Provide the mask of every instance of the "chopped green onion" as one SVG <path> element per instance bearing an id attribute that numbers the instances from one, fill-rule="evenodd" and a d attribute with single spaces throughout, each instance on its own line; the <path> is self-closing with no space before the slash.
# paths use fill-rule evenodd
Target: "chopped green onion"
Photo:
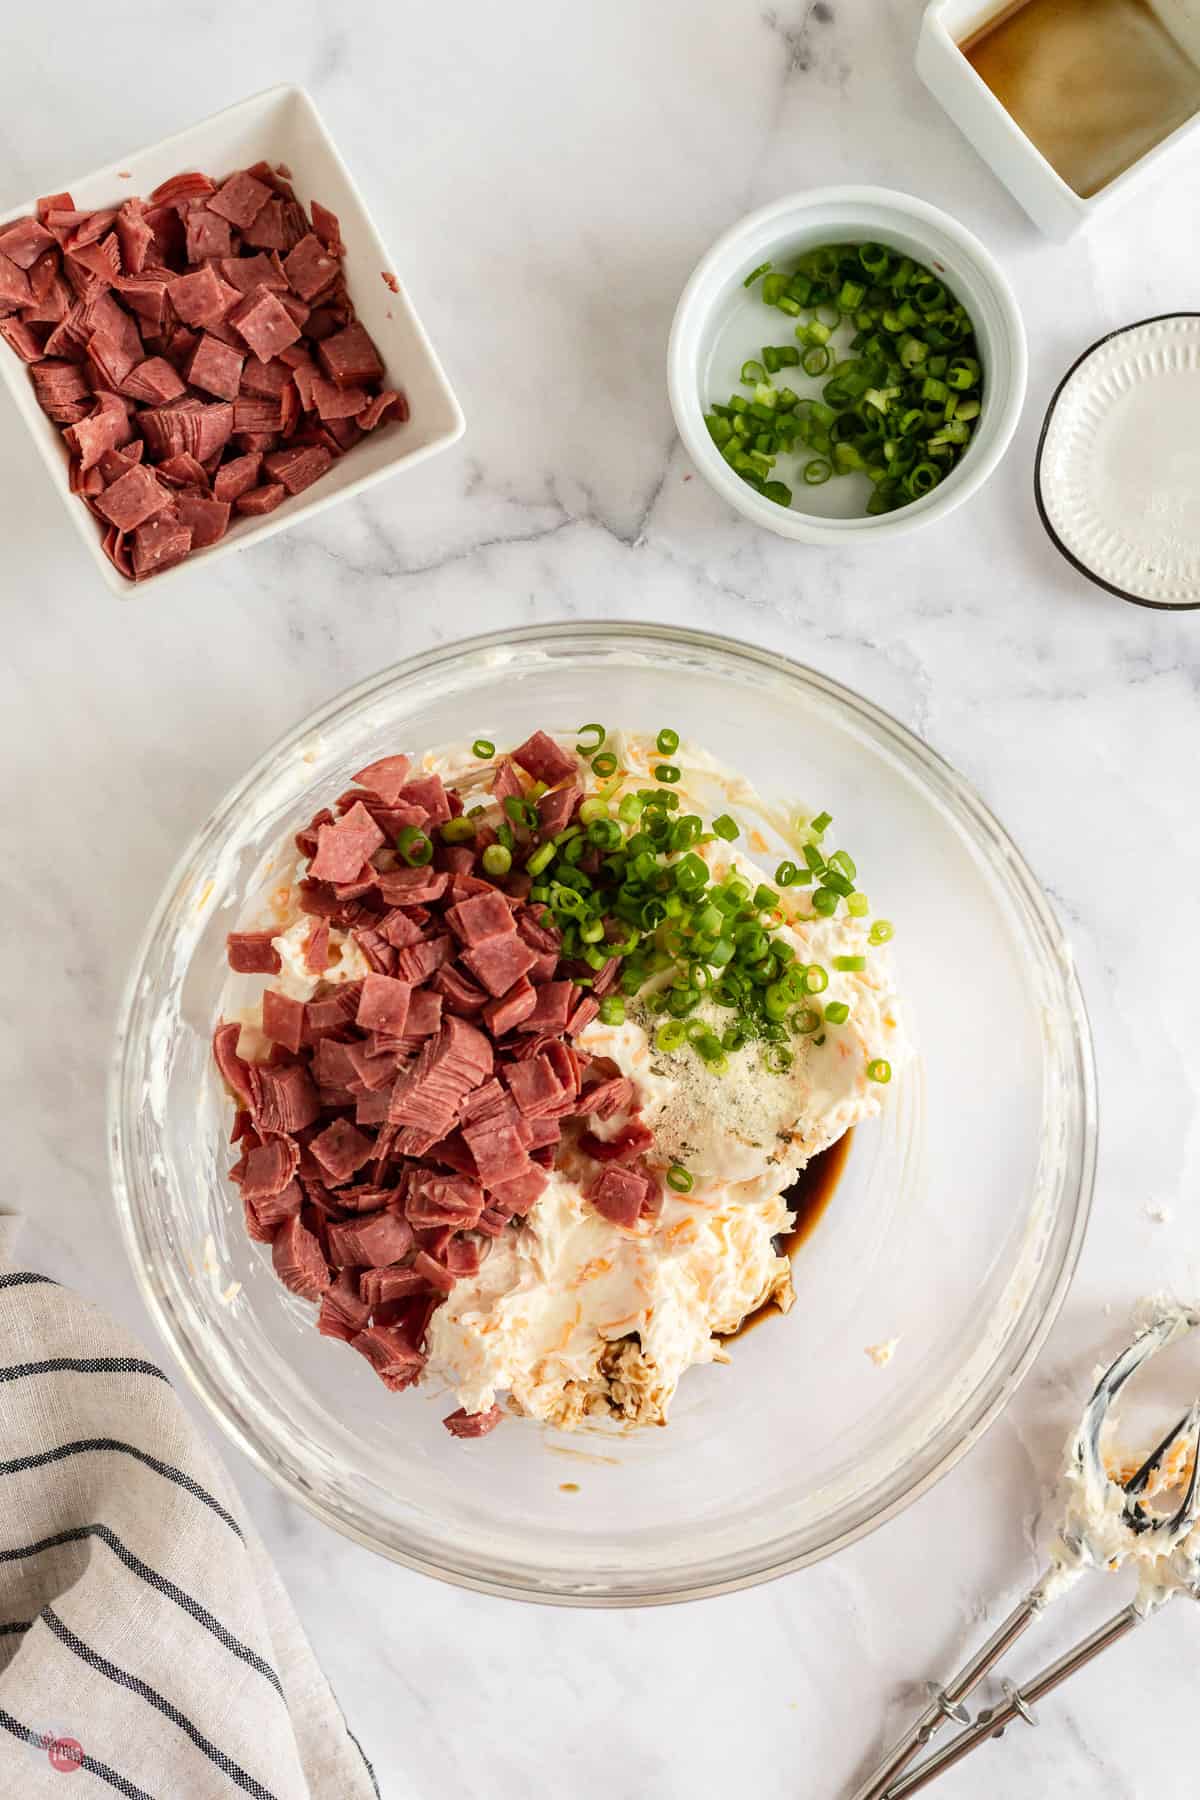
<path id="1" fill-rule="evenodd" d="M 867 1065 L 866 1072 L 868 1079 L 881 1084 L 890 1083 L 892 1072 L 890 1063 L 884 1059 L 873 1059 Z"/>
<path id="2" fill-rule="evenodd" d="M 866 474 L 871 484 L 863 511 L 873 517 L 918 500 L 946 477 L 969 447 L 985 376 L 971 318 L 933 270 L 878 243 L 818 246 L 801 254 L 790 272 L 761 267 L 746 278 L 751 286 L 762 277 L 762 301 L 795 319 L 796 345 L 765 345 L 741 367 L 742 380 L 754 390 L 751 398 L 736 394 L 706 412 L 706 425 L 723 458 L 748 485 L 776 504 L 792 505 L 790 480 L 772 472 L 777 457 L 806 449 L 813 453 L 799 470 L 807 485 L 820 485 L 833 475 Z M 810 380 L 823 382 L 823 405 L 772 386 L 771 377 L 798 364 Z"/>
<path id="3" fill-rule="evenodd" d="M 790 997 L 782 983 L 772 983 L 767 986 L 763 995 L 763 1005 L 768 1019 L 778 1022 L 786 1018 L 790 1007 Z"/>
<path id="4" fill-rule="evenodd" d="M 396 849 L 408 866 L 421 867 L 428 865 L 432 859 L 433 845 L 429 838 L 415 826 L 404 826 L 396 838 Z"/>
<path id="5" fill-rule="evenodd" d="M 759 265 L 746 276 L 743 283 L 744 288 L 749 288 L 757 280 L 769 272 L 772 266 L 769 260 Z"/>
<path id="6" fill-rule="evenodd" d="M 827 1004 L 824 1010 L 826 1019 L 829 1023 L 838 1024 L 845 1023 L 849 1017 L 849 1007 L 846 1003 L 834 1001 Z"/>
<path id="7" fill-rule="evenodd" d="M 686 1194 L 692 1190 L 694 1183 L 693 1176 L 686 1168 L 678 1164 L 672 1164 L 667 1172 L 666 1179 L 669 1186 L 677 1193 Z"/>
<path id="8" fill-rule="evenodd" d="M 618 765 L 618 758 L 611 752 L 605 751 L 592 758 L 591 763 L 592 770 L 600 779 L 605 779 L 611 776 L 616 772 Z"/>
<path id="9" fill-rule="evenodd" d="M 576 750 L 577 754 L 584 757 L 591 757 L 604 744 L 607 735 L 605 727 L 598 723 L 588 723 L 578 728 Z"/>
<path id="10" fill-rule="evenodd" d="M 549 865 L 557 853 L 557 847 L 554 841 L 540 845 L 527 860 L 525 864 L 526 871 L 530 876 L 535 877 L 543 872 Z"/>
<path id="11" fill-rule="evenodd" d="M 823 811 L 814 817 L 810 825 L 810 831 L 819 839 L 832 822 L 832 815 Z"/>
<path id="12" fill-rule="evenodd" d="M 519 853 L 537 915 L 561 934 L 563 958 L 588 970 L 576 982 L 584 990 L 614 958 L 623 960 L 615 992 L 602 998 L 597 1015 L 611 1026 L 625 1022 L 627 997 L 641 995 L 641 1007 L 657 1021 L 652 1028 L 656 1049 L 694 1053 L 716 1077 L 726 1073 L 730 1056 L 753 1041 L 763 1043 L 763 1068 L 782 1074 L 791 1064 L 788 1034 L 817 1035 L 821 1014 L 810 998 L 829 983 L 824 969 L 801 962 L 782 932 L 781 891 L 792 885 L 820 883 L 813 897 L 817 912 L 836 910 L 841 893 L 855 897 L 844 853 L 824 858 L 814 842 L 830 822 L 828 814 L 795 825 L 805 845 L 803 869 L 790 859 L 777 865 L 775 884 L 731 871 L 717 877 L 697 849 L 711 842 L 733 843 L 741 829 L 731 813 L 718 814 L 707 826 L 702 814 L 684 811 L 674 788 L 682 772 L 671 762 L 650 766 L 658 784 L 616 798 L 627 773 L 618 771 L 615 752 L 599 752 L 592 757 L 604 784 L 581 803 L 576 822 L 552 837 L 537 838 Z M 482 858 L 483 872 L 497 880 L 516 867 L 517 832 L 538 822 L 534 800 L 544 787 L 536 782 L 523 797 L 511 796 L 504 802 L 502 822 Z M 440 833 L 444 841 L 471 841 L 475 825 L 467 819 Z M 660 754 L 672 754 L 679 735 L 665 727 L 659 737 Z M 714 1030 L 707 1015 L 712 1005 L 725 1009 L 729 1022 Z M 580 741 L 594 740 L 600 728 L 582 727 Z"/>
<path id="13" fill-rule="evenodd" d="M 477 759 L 487 760 L 495 756 L 495 745 L 492 741 L 482 738 L 477 738 L 472 745 L 472 753 Z"/>
<path id="14" fill-rule="evenodd" d="M 889 941 L 894 935 L 894 927 L 890 921 L 885 919 L 877 919 L 872 924 L 869 934 L 869 942 L 873 945 L 878 945 Z"/>
<path id="15" fill-rule="evenodd" d="M 450 819 L 440 827 L 439 834 L 442 841 L 449 845 L 460 845 L 473 841 L 476 834 L 476 827 L 474 821 L 468 817 L 461 816 Z"/>
<path id="16" fill-rule="evenodd" d="M 656 740 L 656 746 L 659 752 L 664 755 L 673 755 L 678 749 L 680 740 L 678 732 L 665 727 L 658 732 Z"/>
<path id="17" fill-rule="evenodd" d="M 869 910 L 869 902 L 866 895 L 857 891 L 851 895 L 847 897 L 847 911 L 852 916 L 864 916 Z"/>
<path id="18" fill-rule="evenodd" d="M 670 850 L 675 852 L 689 848 L 703 836 L 703 822 L 698 815 L 690 814 L 679 817 L 670 827 L 669 846 Z"/>
<path id="19" fill-rule="evenodd" d="M 917 465 L 904 479 L 904 487 L 911 497 L 918 498 L 932 490 L 941 480 L 941 474 L 932 463 L 925 461 Z"/>
<path id="20" fill-rule="evenodd" d="M 835 969 L 842 972 L 859 972 L 865 970 L 868 961 L 863 955 L 845 955 L 833 958 L 833 964 Z"/>
<path id="21" fill-rule="evenodd" d="M 820 886 L 814 892 L 812 898 L 813 909 L 820 916 L 829 917 L 836 913 L 839 897 L 829 886 Z"/>

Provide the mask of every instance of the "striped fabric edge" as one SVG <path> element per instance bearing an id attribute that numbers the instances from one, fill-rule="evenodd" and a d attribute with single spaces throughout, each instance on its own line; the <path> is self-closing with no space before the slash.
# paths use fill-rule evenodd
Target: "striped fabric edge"
<path id="1" fill-rule="evenodd" d="M 80 1757 L 79 1766 L 118 1792 L 128 1800 L 155 1800 L 155 1797 L 107 1765 L 85 1753 Z M 23 1724 L 0 1707 L 0 1727 L 33 1748 L 40 1749 L 45 1747 L 44 1735 Z"/>
<path id="2" fill-rule="evenodd" d="M 51 1606 L 45 1606 L 40 1616 L 59 1641 L 82 1661 L 117 1686 L 137 1695 L 179 1729 L 227 1778 L 255 1800 L 277 1800 L 276 1796 L 215 1745 L 172 1703 L 143 1681 L 91 1649 L 66 1624 Z"/>
<path id="3" fill-rule="evenodd" d="M 83 1645 L 49 1606 L 41 1617 L 67 1647 L 113 1682 L 135 1691 L 177 1725 L 230 1779 L 257 1800 L 276 1800 L 272 1794 L 200 1734 L 178 1710 L 147 1686 Z M 232 1653 L 264 1675 L 288 1705 L 280 1680 L 271 1665 L 239 1641 L 191 1597 L 134 1557 L 106 1527 L 79 1528 L 20 1551 L 0 1551 L 0 1564 L 77 1537 L 99 1536 L 124 1563 L 127 1554 L 138 1567 L 133 1570 L 180 1605 L 221 1640 Z M 182 1487 L 211 1509 L 244 1544 L 244 1534 L 234 1516 L 191 1476 L 132 1445 L 113 1439 L 80 1440 L 33 1456 L 0 1463 L 0 1476 L 17 1473 L 80 1454 L 110 1452 L 128 1455 L 156 1473 Z M 61 1373 L 90 1374 L 142 1374 L 171 1386 L 170 1379 L 157 1365 L 136 1357 L 62 1357 L 0 1369 L 0 1381 L 11 1381 Z M 156 1800 L 130 1779 L 98 1759 L 84 1753 L 78 1765 L 130 1800 Z M 38 1271 L 0 1271 L 0 1290 L 61 1284 Z M 0 1727 L 34 1747 L 42 1748 L 45 1738 L 0 1708 Z M 375 1769 L 338 1706 L 343 1726 L 367 1773 L 377 1800 L 381 1792 Z M 28 1632 L 36 1621 L 14 1621 L 0 1624 L 0 1637 L 18 1637 Z"/>
<path id="4" fill-rule="evenodd" d="M 267 1679 L 287 1706 L 281 1680 L 273 1667 L 253 1649 L 240 1641 L 207 1609 L 184 1590 L 144 1562 L 106 1524 L 93 1523 L 69 1528 L 28 1545 L 0 1550 L 0 1563 L 13 1563 L 71 1543 L 95 1540 L 105 1544 L 128 1570 L 165 1597 L 171 1600 L 204 1628 L 233 1655 Z"/>
<path id="5" fill-rule="evenodd" d="M 213 1511 L 244 1544 L 244 1535 L 236 1519 L 217 1499 L 186 1473 L 131 1445 L 115 1439 L 99 1438 L 81 1440 L 0 1463 L 0 1477 L 27 1472 L 77 1455 L 109 1452 L 127 1455 L 190 1493 Z"/>
<path id="6" fill-rule="evenodd" d="M 49 1373 L 144 1374 L 156 1378 L 170 1386 L 168 1378 L 156 1365 L 142 1359 L 125 1357 L 56 1357 L 37 1362 L 11 1365 L 0 1369 L 0 1382 L 12 1381 Z"/>

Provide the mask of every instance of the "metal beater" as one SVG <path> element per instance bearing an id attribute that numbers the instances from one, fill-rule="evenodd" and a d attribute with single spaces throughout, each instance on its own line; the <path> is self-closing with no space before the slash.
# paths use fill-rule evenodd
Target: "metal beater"
<path id="1" fill-rule="evenodd" d="M 1056 1538 L 1051 1565 L 976 1654 L 946 1684 L 926 1683 L 929 1703 L 851 1800 L 906 1800 L 1019 1718 L 1033 1724 L 1035 1704 L 1180 1592 L 1200 1599 L 1200 1400 L 1193 1405 L 1123 1485 L 1113 1480 L 1102 1459 L 1100 1438 L 1116 1396 L 1147 1359 L 1200 1324 L 1200 1311 L 1176 1307 L 1160 1308 L 1098 1381 L 1069 1447 L 1067 1471 L 1068 1504 Z M 1111 1569 L 1131 1558 L 1144 1566 L 1137 1598 L 1021 1687 L 1004 1682 L 1005 1701 L 972 1717 L 963 1703 L 1047 1606 L 1090 1569 Z M 1178 1447 L 1186 1445 L 1179 1480 L 1185 1487 L 1178 1507 L 1160 1515 L 1148 1506 L 1146 1492 Z M 948 1721 L 964 1727 L 952 1740 L 904 1775 L 904 1771 Z M 1088 1512 L 1083 1502 L 1089 1494 L 1100 1502 Z"/>

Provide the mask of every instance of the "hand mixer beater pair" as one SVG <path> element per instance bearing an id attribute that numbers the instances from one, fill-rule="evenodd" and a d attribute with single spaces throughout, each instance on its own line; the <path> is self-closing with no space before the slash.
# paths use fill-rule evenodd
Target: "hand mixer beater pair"
<path id="1" fill-rule="evenodd" d="M 1034 1704 L 1180 1594 L 1200 1599 L 1200 1403 L 1198 1399 L 1126 1480 L 1119 1481 L 1106 1465 L 1101 1442 L 1113 1403 L 1136 1371 L 1152 1356 L 1200 1325 L 1200 1310 L 1160 1305 L 1098 1382 L 1069 1445 L 1063 1479 L 1065 1502 L 1047 1570 L 976 1654 L 944 1685 L 928 1683 L 929 1704 L 855 1793 L 852 1800 L 905 1800 L 996 1737 L 1016 1718 L 1035 1724 Z M 1140 1576 L 1136 1599 L 1020 1687 L 1005 1681 L 1003 1703 L 971 1717 L 964 1703 L 1022 1634 L 1089 1570 L 1114 1570 L 1127 1564 L 1135 1565 Z M 953 1739 L 912 1768 L 913 1760 L 948 1722 L 963 1727 Z M 1153 1495 L 1166 1489 L 1181 1493 L 1176 1507 L 1159 1512 L 1150 1505 Z"/>

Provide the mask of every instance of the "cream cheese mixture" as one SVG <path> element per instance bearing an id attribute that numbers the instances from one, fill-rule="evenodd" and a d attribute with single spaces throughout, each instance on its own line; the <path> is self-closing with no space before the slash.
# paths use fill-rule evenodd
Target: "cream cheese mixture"
<path id="1" fill-rule="evenodd" d="M 591 1022 L 577 1037 L 579 1048 L 635 1084 L 635 1109 L 586 1122 L 597 1138 L 612 1140 L 636 1117 L 654 1134 L 645 1159 L 656 1167 L 685 1166 L 693 1183 L 685 1194 L 665 1188 L 662 1212 L 630 1229 L 613 1223 L 584 1197 L 590 1166 L 567 1135 L 545 1191 L 521 1221 L 488 1244 L 478 1273 L 461 1276 L 430 1320 L 422 1382 L 452 1391 L 467 1414 L 484 1413 L 495 1404 L 567 1429 L 594 1415 L 630 1424 L 664 1424 L 680 1378 L 689 1366 L 730 1360 L 725 1339 L 769 1298 L 786 1311 L 793 1299 L 789 1261 L 776 1248 L 794 1220 L 785 1196 L 798 1171 L 855 1125 L 879 1112 L 885 1089 L 867 1073 L 881 1058 L 898 1071 L 911 1054 L 899 1014 L 890 949 L 871 938 L 871 919 L 839 908 L 832 919 L 814 914 L 809 887 L 794 885 L 779 892 L 780 930 L 800 965 L 819 965 L 829 978 L 819 1002 L 848 1010 L 844 1022 L 789 1040 L 794 1059 L 782 1070 L 762 1042 L 750 1041 L 719 1074 L 689 1049 L 656 1049 L 655 978 L 626 1003 L 622 1023 Z M 770 881 L 780 856 L 799 855 L 804 827 L 765 806 L 744 780 L 686 742 L 676 754 L 680 808 L 709 820 L 732 811 L 741 828 L 737 847 L 719 838 L 696 847 L 716 882 L 739 875 L 752 887 Z M 300 910 L 298 885 L 308 866 L 304 858 L 281 873 L 257 924 L 271 926 L 283 969 L 273 985 L 294 1000 L 309 1001 L 322 985 L 361 980 L 369 967 L 350 933 L 330 928 L 330 967 L 318 978 L 305 964 L 305 946 L 314 921 Z M 437 774 L 470 805 L 489 805 L 496 764 L 459 745 L 422 758 L 422 773 Z M 612 803 L 650 784 L 660 755 L 651 737 L 612 732 L 607 740 L 621 773 L 605 790 Z M 243 1020 L 243 1054 L 256 1049 L 255 1014 L 230 990 L 224 1016 Z M 732 1016 L 708 1000 L 693 1015 L 720 1032 Z M 600 785 L 585 766 L 580 770 L 591 790 Z"/>
<path id="2" fill-rule="evenodd" d="M 635 1236 L 608 1223 L 584 1203 L 578 1182 L 561 1169 L 511 1241 L 495 1246 L 476 1277 L 461 1281 L 431 1322 L 426 1380 L 440 1376 L 469 1410 L 482 1410 L 507 1391 L 522 1412 L 565 1427 L 602 1413 L 639 1424 L 664 1423 L 679 1380 L 688 1366 L 729 1360 L 723 1339 L 770 1297 L 785 1311 L 793 1303 L 790 1264 L 774 1247 L 793 1219 L 783 1196 L 800 1168 L 858 1123 L 880 1111 L 881 1089 L 867 1078 L 867 1063 L 882 1056 L 897 1070 L 909 1056 L 894 990 L 892 958 L 885 946 L 871 946 L 863 972 L 838 973 L 834 958 L 868 952 L 869 918 L 813 916 L 804 888 L 792 888 L 782 898 L 791 918 L 782 930 L 802 962 L 822 964 L 831 978 L 822 1000 L 848 1003 L 851 1017 L 820 1045 L 806 1039 L 786 1075 L 769 1071 L 760 1046 L 747 1046 L 718 1077 L 696 1056 L 655 1051 L 652 1019 L 634 1003 L 619 1027 L 592 1022 L 577 1041 L 590 1055 L 608 1057 L 638 1088 L 642 1118 L 654 1133 L 656 1159 L 686 1164 L 697 1184 L 686 1197 L 670 1194 L 654 1231 Z M 687 743 L 678 751 L 680 803 L 708 816 L 728 806 L 771 820 L 750 786 Z M 756 884 L 770 877 L 765 836 L 750 834 L 764 865 L 719 841 L 699 850 L 717 877 L 733 868 Z M 624 734 L 611 739 L 634 788 L 647 782 L 656 757 L 651 739 Z M 453 751 L 429 765 L 462 787 L 465 770 Z M 622 1116 L 594 1127 L 600 1135 L 616 1135 L 626 1120 Z M 698 1016 L 718 1022 L 719 1007 L 701 1005 Z"/>

